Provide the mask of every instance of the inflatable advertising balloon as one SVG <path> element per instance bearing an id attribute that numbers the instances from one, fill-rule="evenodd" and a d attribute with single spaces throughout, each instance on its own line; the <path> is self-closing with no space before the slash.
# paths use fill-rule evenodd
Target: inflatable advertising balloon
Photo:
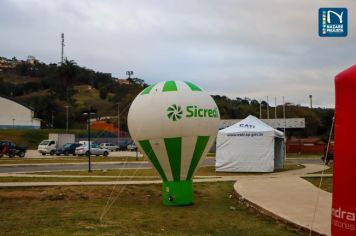
<path id="1" fill-rule="evenodd" d="M 338 74 L 335 79 L 336 100 L 335 107 L 335 136 L 334 155 L 333 192 L 332 215 L 332 235 L 337 236 L 356 236 L 356 154 L 354 146 L 356 129 L 356 64 L 354 66 Z"/>
<path id="2" fill-rule="evenodd" d="M 137 146 L 148 158 L 163 180 L 163 203 L 166 205 L 187 205 L 193 203 L 193 186 L 192 179 L 202 160 L 206 155 L 215 140 L 218 130 L 220 117 L 218 109 L 216 104 L 212 98 L 200 88 L 194 84 L 184 81 L 164 81 L 146 88 L 135 98 L 129 110 L 128 117 L 128 126 L 130 134 Z"/>

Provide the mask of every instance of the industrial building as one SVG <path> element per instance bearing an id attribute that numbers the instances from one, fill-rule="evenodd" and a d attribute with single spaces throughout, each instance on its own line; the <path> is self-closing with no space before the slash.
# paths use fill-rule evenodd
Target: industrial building
<path id="1" fill-rule="evenodd" d="M 0 129 L 39 129 L 41 125 L 41 120 L 37 118 L 34 118 L 34 112 L 32 108 L 28 106 L 22 104 L 15 101 L 10 98 L 2 97 L 0 95 Z"/>

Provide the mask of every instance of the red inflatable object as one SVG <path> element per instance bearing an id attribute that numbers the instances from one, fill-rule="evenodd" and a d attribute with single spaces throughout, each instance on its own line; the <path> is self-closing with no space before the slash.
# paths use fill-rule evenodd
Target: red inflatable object
<path id="1" fill-rule="evenodd" d="M 356 236 L 356 149 L 355 145 L 356 123 L 356 64 L 336 76 L 335 81 L 336 102 L 335 105 L 335 135 L 334 158 L 333 192 L 332 213 L 332 236 Z"/>

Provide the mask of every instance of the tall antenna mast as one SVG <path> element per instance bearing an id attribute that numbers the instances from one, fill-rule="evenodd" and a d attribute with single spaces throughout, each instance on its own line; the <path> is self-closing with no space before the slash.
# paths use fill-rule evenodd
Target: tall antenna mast
<path id="1" fill-rule="evenodd" d="M 313 108 L 313 104 L 312 100 L 313 96 L 311 95 L 309 95 L 310 103 L 310 108 L 312 109 Z"/>
<path id="2" fill-rule="evenodd" d="M 64 43 L 64 33 L 61 33 L 61 64 L 63 64 L 64 58 L 64 48 L 65 44 Z"/>

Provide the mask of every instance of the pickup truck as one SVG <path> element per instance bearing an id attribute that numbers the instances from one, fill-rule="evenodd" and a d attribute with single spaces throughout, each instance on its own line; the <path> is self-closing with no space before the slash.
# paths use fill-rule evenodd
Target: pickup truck
<path id="1" fill-rule="evenodd" d="M 25 157 L 25 156 L 27 149 L 24 147 L 18 145 L 10 141 L 0 141 L 0 157 L 6 155 L 10 157 L 14 157 L 17 156 L 21 157 Z"/>

